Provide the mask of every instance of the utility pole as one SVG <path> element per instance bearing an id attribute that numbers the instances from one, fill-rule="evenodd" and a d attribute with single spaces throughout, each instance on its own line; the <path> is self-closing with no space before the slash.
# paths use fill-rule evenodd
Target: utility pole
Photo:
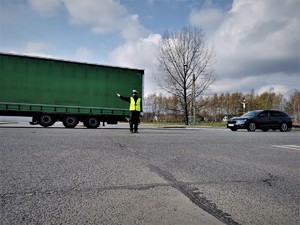
<path id="1" fill-rule="evenodd" d="M 185 76 L 184 85 L 184 100 L 185 106 L 184 104 L 185 109 L 184 112 L 185 110 L 186 125 L 190 124 L 189 123 L 188 109 L 187 100 L 187 92 L 186 85 L 187 79 L 186 81 L 188 65 L 186 64 L 184 64 L 184 78 Z"/>
<path id="2" fill-rule="evenodd" d="M 191 99 L 192 97 L 191 106 L 191 124 L 194 124 L 195 126 L 196 122 L 195 103 L 195 74 L 193 74 L 192 89 L 192 94 Z M 192 119 L 193 116 L 193 121 Z"/>

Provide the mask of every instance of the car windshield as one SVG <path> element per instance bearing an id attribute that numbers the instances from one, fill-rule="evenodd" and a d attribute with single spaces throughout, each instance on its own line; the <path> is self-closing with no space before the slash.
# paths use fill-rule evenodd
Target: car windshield
<path id="1" fill-rule="evenodd" d="M 252 117 L 256 116 L 260 113 L 262 112 L 260 111 L 250 111 L 246 113 L 241 116 L 242 117 Z"/>

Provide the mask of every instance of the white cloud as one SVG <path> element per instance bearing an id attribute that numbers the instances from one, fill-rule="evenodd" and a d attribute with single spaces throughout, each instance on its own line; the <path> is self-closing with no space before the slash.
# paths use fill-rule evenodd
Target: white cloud
<path id="1" fill-rule="evenodd" d="M 288 91 L 287 87 L 283 85 L 268 85 L 261 87 L 258 91 L 258 93 L 259 95 L 265 92 L 268 92 L 279 93 L 283 95 L 285 95 Z"/>
<path id="2" fill-rule="evenodd" d="M 153 75 L 154 76 L 156 69 L 156 65 L 157 65 L 156 61 L 157 51 L 161 37 L 159 34 L 153 34 L 145 38 L 141 38 L 137 41 L 133 42 L 133 41 L 128 42 L 117 48 L 111 53 L 109 57 L 112 65 L 130 67 L 134 68 L 145 69 L 145 94 L 155 91 L 159 91 L 155 84 Z"/>
<path id="3" fill-rule="evenodd" d="M 32 8 L 41 15 L 51 16 L 55 15 L 60 7 L 64 6 L 70 17 L 70 23 L 73 25 L 86 25 L 91 26 L 91 32 L 102 35 L 114 32 L 119 32 L 124 40 L 128 40 L 137 39 L 142 36 L 150 32 L 142 26 L 139 21 L 139 16 L 136 14 L 130 14 L 125 7 L 121 5 L 119 1 L 109 0 L 90 0 L 86 1 L 78 0 L 28 0 Z"/>
<path id="4" fill-rule="evenodd" d="M 286 94 L 288 89 L 292 89 L 299 88 L 300 84 L 299 78 L 300 74 L 299 68 L 300 56 L 300 38 L 299 34 L 300 18 L 298 11 L 300 4 L 300 0 L 290 0 L 286 1 L 276 0 L 269 1 L 251 0 L 233 0 L 232 9 L 223 15 L 219 8 L 215 8 L 211 5 L 201 10 L 193 10 L 190 15 L 190 24 L 198 26 L 211 27 L 215 26 L 216 28 L 213 38 L 217 59 L 216 69 L 219 80 L 212 86 L 215 91 L 250 91 L 252 88 L 259 91 L 272 90 L 282 94 Z"/>
<path id="5" fill-rule="evenodd" d="M 201 10 L 193 9 L 190 14 L 189 19 L 191 25 L 196 27 L 200 27 L 204 29 L 205 32 L 209 32 L 218 28 L 224 19 L 225 15 L 225 14 L 221 9 L 215 8 L 210 8 Z"/>
<path id="6" fill-rule="evenodd" d="M 119 28 L 121 31 L 122 37 L 127 40 L 137 39 L 138 38 L 142 36 L 143 36 L 142 33 L 143 32 L 147 33 L 147 31 L 139 24 L 138 15 L 131 15 L 123 19 L 119 22 Z"/>
<path id="7" fill-rule="evenodd" d="M 79 47 L 76 51 L 75 55 L 75 59 L 79 61 L 86 61 L 84 62 L 92 61 L 94 57 L 94 55 L 92 51 L 84 47 Z"/>
<path id="8" fill-rule="evenodd" d="M 44 16 L 50 16 L 55 15 L 57 11 L 61 5 L 61 0 L 28 0 L 29 3 L 32 8 L 41 15 Z"/>
<path id="9" fill-rule="evenodd" d="M 126 9 L 118 3 L 114 2 L 110 0 L 102 0 L 101 2 L 98 0 L 80 1 L 82 0 L 64 0 L 65 5 L 71 17 L 72 23 L 77 24 L 86 24 L 99 25 L 108 26 L 114 24 L 116 20 L 126 16 L 127 11 Z"/>
<path id="10" fill-rule="evenodd" d="M 53 49 L 53 47 L 52 46 L 46 43 L 42 42 L 28 42 L 26 45 L 24 50 L 23 53 L 27 55 L 41 56 L 44 57 L 50 57 L 52 56 L 47 53 Z"/>
<path id="11" fill-rule="evenodd" d="M 93 28 L 90 30 L 96 34 L 104 34 L 116 31 L 121 33 L 122 38 L 127 40 L 136 39 L 140 37 L 145 32 L 147 32 L 146 29 L 141 26 L 139 22 L 138 15 L 134 14 L 130 14 L 125 7 L 121 5 L 119 1 L 105 0 L 91 0 L 87 1 L 77 0 L 63 0 L 66 8 L 71 18 L 71 23 L 75 25 L 89 25 Z"/>
<path id="12" fill-rule="evenodd" d="M 291 69 L 295 70 L 298 69 L 299 49 L 294 47 L 299 45 L 299 33 L 295 32 L 299 26 L 299 16 L 292 8 L 299 6 L 299 1 L 271 1 L 235 0 L 227 18 L 217 32 L 215 38 L 216 48 L 219 59 L 218 69 L 229 76 L 238 76 L 247 74 L 258 75 L 268 73 L 272 73 L 280 69 L 289 73 Z M 290 8 L 290 10 L 281 10 L 286 8 Z M 227 65 L 235 65 L 232 67 Z"/>
<path id="13" fill-rule="evenodd" d="M 247 92 L 251 90 L 251 86 L 250 88 L 249 85 L 250 82 L 253 86 L 252 87 L 253 88 L 261 81 L 257 79 L 254 77 L 246 77 L 244 78 L 238 79 L 224 78 L 220 80 L 218 80 L 214 83 L 213 83 L 211 87 L 213 92 L 217 90 L 221 91 L 222 92 L 226 92 L 226 90 L 230 90 L 237 91 L 242 88 L 243 89 Z"/>
<path id="14" fill-rule="evenodd" d="M 279 74 L 273 74 L 269 75 L 269 74 L 257 77 L 258 76 L 250 76 L 240 77 L 239 79 L 233 78 L 223 78 L 216 81 L 211 87 L 213 92 L 219 92 L 224 93 L 229 92 L 241 92 L 245 94 L 249 93 L 253 89 L 255 92 L 255 94 L 260 94 L 266 91 L 276 92 L 287 96 L 289 91 L 291 91 L 290 87 L 292 87 L 295 83 L 297 86 L 297 77 L 295 76 L 284 78 L 288 80 L 285 84 L 279 84 L 284 76 L 284 74 L 277 73 Z M 298 81 L 299 84 L 299 78 Z"/>

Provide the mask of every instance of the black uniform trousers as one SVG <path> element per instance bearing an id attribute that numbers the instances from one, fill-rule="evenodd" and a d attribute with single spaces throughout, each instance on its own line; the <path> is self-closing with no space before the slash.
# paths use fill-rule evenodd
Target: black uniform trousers
<path id="1" fill-rule="evenodd" d="M 132 132 L 134 132 L 132 131 L 137 132 L 138 128 L 140 113 L 139 111 L 130 111 L 130 122 L 129 120 L 130 127 L 130 131 Z"/>

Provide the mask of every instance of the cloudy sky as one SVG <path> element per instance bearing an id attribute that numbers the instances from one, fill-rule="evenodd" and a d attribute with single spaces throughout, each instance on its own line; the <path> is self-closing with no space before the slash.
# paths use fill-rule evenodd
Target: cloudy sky
<path id="1" fill-rule="evenodd" d="M 69 60 L 145 69 L 145 94 L 160 92 L 152 78 L 157 73 L 155 67 L 156 51 L 163 34 L 167 30 L 179 30 L 186 26 L 201 27 L 206 34 L 207 43 L 213 45 L 215 49 L 217 62 L 215 68 L 218 77 L 216 82 L 212 85 L 211 93 L 239 92 L 248 93 L 254 88 L 256 95 L 266 91 L 272 91 L 287 96 L 296 89 L 300 88 L 300 0 L 295 0 L 83 0 L 0 0 L 0 51 L 21 54 L 34 55 Z"/>

